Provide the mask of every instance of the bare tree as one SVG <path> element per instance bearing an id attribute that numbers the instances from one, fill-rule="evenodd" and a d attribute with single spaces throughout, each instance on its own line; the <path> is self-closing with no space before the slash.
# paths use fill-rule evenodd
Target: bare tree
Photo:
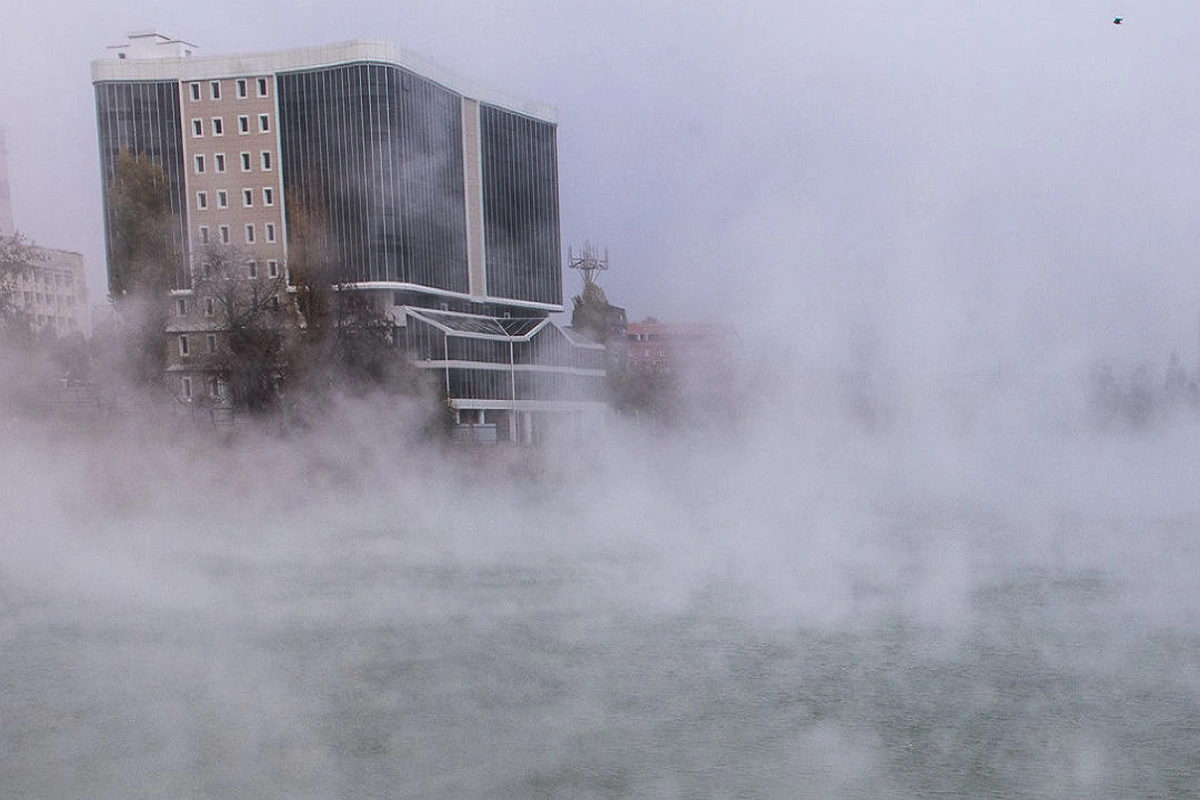
<path id="1" fill-rule="evenodd" d="M 0 333 L 11 342 L 30 338 L 34 333 L 31 316 L 17 302 L 22 277 L 27 275 L 46 257 L 23 234 L 17 233 L 11 236 L 0 236 Z"/>
<path id="2" fill-rule="evenodd" d="M 252 254 L 237 246 L 222 244 L 208 244 L 201 249 L 192 280 L 194 295 L 202 306 L 217 345 L 214 353 L 202 353 L 197 361 L 208 371 L 228 386 L 235 404 L 250 411 L 266 411 L 277 407 L 281 383 L 286 377 L 285 339 L 295 330 L 295 320 L 287 301 L 286 285 L 283 276 L 264 276 Z"/>
<path id="3" fill-rule="evenodd" d="M 136 385 L 155 385 L 161 380 L 166 364 L 165 333 L 168 290 L 181 280 L 182 251 L 177 240 L 178 219 L 170 204 L 170 183 L 163 170 L 148 154 L 125 151 L 118 155 L 113 178 L 108 187 L 106 208 L 110 242 L 109 263 L 109 292 L 119 324 L 116 329 L 121 364 Z"/>
<path id="4" fill-rule="evenodd" d="M 360 396 L 375 392 L 419 398 L 427 404 L 430 430 L 442 430 L 448 406 L 439 394 L 441 384 L 411 362 L 406 351 L 397 342 L 393 320 L 369 293 L 355 289 L 338 255 L 319 191 L 309 186 L 307 191 L 290 190 L 287 198 L 288 220 L 288 276 L 298 325 L 294 337 L 287 339 L 286 384 L 295 402 L 289 406 L 303 418 L 312 410 L 319 414 L 335 394 Z"/>
<path id="5" fill-rule="evenodd" d="M 161 166 L 148 155 L 124 150 L 118 155 L 113 178 L 108 187 L 107 208 L 111 248 L 109 255 L 109 292 L 115 302 L 132 295 L 150 293 L 159 298 L 172 286 L 180 271 L 182 252 L 177 240 L 178 218 L 170 204 L 170 182 Z"/>

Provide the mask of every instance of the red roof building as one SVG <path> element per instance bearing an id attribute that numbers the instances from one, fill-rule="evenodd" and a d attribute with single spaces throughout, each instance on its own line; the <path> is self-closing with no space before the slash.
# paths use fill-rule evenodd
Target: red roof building
<path id="1" fill-rule="evenodd" d="M 732 328 L 718 323 L 662 323 L 652 317 L 642 322 L 628 323 L 626 327 L 627 361 L 629 367 L 647 369 L 669 369 L 680 364 L 694 361 L 698 358 L 728 353 L 735 338 Z"/>

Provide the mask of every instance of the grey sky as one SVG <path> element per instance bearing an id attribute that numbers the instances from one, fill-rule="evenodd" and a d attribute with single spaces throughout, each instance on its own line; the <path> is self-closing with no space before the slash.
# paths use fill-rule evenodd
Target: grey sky
<path id="1" fill-rule="evenodd" d="M 194 42 L 210 56 L 370 37 L 394 41 L 481 82 L 554 105 L 558 108 L 563 246 L 590 240 L 609 249 L 613 269 L 602 279 L 613 301 L 628 306 L 632 318 L 734 316 L 749 334 L 788 325 L 807 354 L 839 359 L 860 350 L 931 364 L 1007 361 L 1052 365 L 1097 351 L 1161 362 L 1173 347 L 1194 364 L 1197 344 L 1200 162 L 1194 155 L 1200 111 L 1194 44 L 1200 40 L 1200 6 L 1180 0 L 1131 4 L 1100 0 L 979 4 L 950 0 L 898 2 L 584 2 L 450 0 L 440 3 L 125 2 L 103 8 L 89 2 L 17 0 L 0 29 L 0 119 L 7 128 L 16 225 L 40 243 L 84 252 L 95 301 L 103 296 L 103 253 L 90 62 L 129 30 L 155 28 Z M 764 312 L 755 321 L 738 313 L 752 307 Z"/>

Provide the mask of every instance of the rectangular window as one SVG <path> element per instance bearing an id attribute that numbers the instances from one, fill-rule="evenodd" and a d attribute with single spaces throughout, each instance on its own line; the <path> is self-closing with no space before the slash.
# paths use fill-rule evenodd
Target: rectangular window
<path id="1" fill-rule="evenodd" d="M 197 192 L 196 199 L 197 209 L 202 210 L 207 209 L 208 205 L 207 198 L 207 192 L 201 191 Z"/>
<path id="2" fill-rule="evenodd" d="M 253 204 L 253 194 L 252 190 L 248 189 L 243 189 L 243 207 L 251 207 Z"/>
<path id="3" fill-rule="evenodd" d="M 226 190 L 217 190 L 217 206 L 222 209 L 228 207 L 228 195 Z"/>
<path id="4" fill-rule="evenodd" d="M 237 98 L 245 98 L 248 96 L 247 87 L 247 81 L 244 79 L 237 79 L 236 84 Z"/>
<path id="5" fill-rule="evenodd" d="M 211 317 L 215 315 L 215 300 L 211 297 L 206 297 L 204 300 L 204 312 L 205 316 Z"/>
<path id="6" fill-rule="evenodd" d="M 181 378 L 181 389 L 183 397 L 189 401 L 192 397 L 192 379 L 186 376 Z"/>
<path id="7" fill-rule="evenodd" d="M 269 171 L 271 168 L 271 151 L 262 151 L 261 155 L 261 159 L 262 169 L 265 171 Z"/>
<path id="8" fill-rule="evenodd" d="M 216 335 L 211 333 L 206 334 L 206 340 L 207 352 L 211 354 L 216 352 Z"/>
<path id="9" fill-rule="evenodd" d="M 230 243 L 230 229 L 228 225 L 222 225 L 219 227 L 220 239 L 221 243 L 226 244 Z"/>
<path id="10" fill-rule="evenodd" d="M 270 128 L 269 119 L 269 114 L 260 114 L 258 119 L 259 123 L 259 132 L 269 132 Z"/>
<path id="11" fill-rule="evenodd" d="M 249 118 L 245 115 L 240 115 L 238 118 L 238 126 L 240 135 L 249 133 Z"/>
<path id="12" fill-rule="evenodd" d="M 268 270 L 268 276 L 271 278 L 279 278 L 279 264 L 277 260 L 268 260 L 267 264 Z"/>
<path id="13" fill-rule="evenodd" d="M 208 381 L 210 396 L 214 398 L 220 397 L 220 386 L 221 388 L 220 379 L 216 376 L 212 376 Z"/>
<path id="14" fill-rule="evenodd" d="M 189 343 L 187 334 L 183 334 L 178 336 L 178 342 L 179 352 L 181 356 L 189 356 Z"/>
<path id="15" fill-rule="evenodd" d="M 216 117 L 211 120 L 212 131 L 214 136 L 223 136 L 223 119 L 220 117 Z"/>
<path id="16" fill-rule="evenodd" d="M 192 133 L 194 137 L 203 137 L 203 129 L 202 120 L 197 118 L 192 120 Z"/>
<path id="17" fill-rule="evenodd" d="M 199 101 L 201 98 L 201 91 L 199 83 L 190 83 L 190 93 L 192 101 Z"/>
<path id="18" fill-rule="evenodd" d="M 210 95 L 212 100 L 219 100 L 221 96 L 221 86 L 220 81 L 210 81 Z"/>
<path id="19" fill-rule="evenodd" d="M 251 244 L 255 242 L 255 226 L 252 224 L 245 224 L 245 241 L 247 244 Z"/>
<path id="20" fill-rule="evenodd" d="M 246 265 L 249 278 L 257 278 L 257 261 L 248 261 Z"/>
<path id="21" fill-rule="evenodd" d="M 209 244 L 209 228 L 206 226 L 200 226 L 199 231 L 200 244 Z"/>
<path id="22" fill-rule="evenodd" d="M 224 153 L 214 154 L 214 159 L 215 171 L 218 173 L 224 173 L 226 170 L 226 161 Z"/>
<path id="23" fill-rule="evenodd" d="M 205 172 L 205 159 L 204 155 L 195 155 L 195 171 L 197 174 L 201 174 Z"/>
<path id="24" fill-rule="evenodd" d="M 268 93 L 268 82 L 266 77 L 261 77 L 257 79 L 257 91 L 259 97 L 266 97 Z"/>
<path id="25" fill-rule="evenodd" d="M 241 158 L 241 169 L 245 172 L 250 171 L 251 167 L 250 154 L 249 152 L 244 152 L 240 154 Z"/>
<path id="26" fill-rule="evenodd" d="M 266 223 L 265 228 L 265 233 L 266 241 L 272 243 L 276 241 L 275 223 Z"/>
<path id="27" fill-rule="evenodd" d="M 263 206 L 274 206 L 273 195 L 273 188 L 269 187 L 263 187 Z"/>
<path id="28" fill-rule="evenodd" d="M 177 298 L 175 302 L 176 308 L 176 312 L 178 316 L 186 316 L 186 300 L 183 298 Z"/>

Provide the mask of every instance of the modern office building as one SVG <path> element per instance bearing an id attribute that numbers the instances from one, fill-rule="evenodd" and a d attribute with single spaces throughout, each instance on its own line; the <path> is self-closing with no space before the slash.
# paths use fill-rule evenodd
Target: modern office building
<path id="1" fill-rule="evenodd" d="M 391 44 L 361 41 L 278 52 L 219 57 L 197 57 L 195 45 L 151 32 L 131 34 L 110 58 L 92 63 L 105 196 L 122 150 L 149 157 L 161 165 L 168 180 L 183 258 L 174 276 L 171 364 L 181 395 L 193 397 L 201 385 L 221 391 L 189 364 L 193 336 L 211 346 L 221 327 L 194 283 L 208 244 L 233 245 L 246 261 L 247 276 L 287 279 L 289 226 L 319 216 L 341 289 L 358 292 L 388 315 L 418 366 L 440 372 L 462 423 L 476 425 L 483 436 L 531 440 L 548 417 L 594 418 L 604 410 L 604 349 L 558 327 L 547 315 L 563 310 L 555 115 L 545 106 L 490 91 Z"/>

